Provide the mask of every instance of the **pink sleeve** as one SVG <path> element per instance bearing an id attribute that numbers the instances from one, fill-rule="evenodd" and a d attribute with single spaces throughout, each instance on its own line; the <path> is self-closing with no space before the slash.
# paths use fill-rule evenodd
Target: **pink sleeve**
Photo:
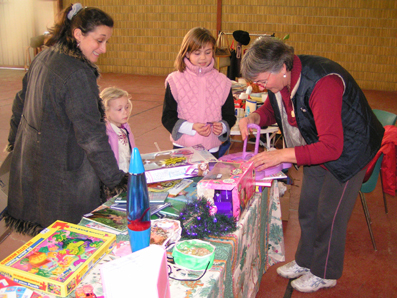
<path id="1" fill-rule="evenodd" d="M 298 165 L 306 165 L 321 164 L 338 159 L 342 153 L 343 149 L 343 129 L 341 116 L 342 104 L 342 98 L 344 91 L 344 85 L 342 79 L 337 75 L 328 75 L 318 81 L 314 88 L 309 100 L 309 104 L 312 111 L 319 139 L 318 142 L 308 145 L 295 147 L 295 152 Z"/>
<path id="2" fill-rule="evenodd" d="M 117 164 L 119 160 L 118 147 L 118 141 L 116 133 L 114 131 L 109 123 L 110 122 L 106 122 L 106 132 L 108 136 L 108 141 L 113 152 L 115 156 L 117 162 Z"/>

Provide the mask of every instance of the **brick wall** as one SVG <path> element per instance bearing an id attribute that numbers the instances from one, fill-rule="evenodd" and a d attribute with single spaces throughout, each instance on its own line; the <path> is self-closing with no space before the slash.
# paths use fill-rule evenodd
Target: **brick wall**
<path id="1" fill-rule="evenodd" d="M 290 33 L 290 39 L 286 42 L 294 47 L 297 54 L 311 54 L 324 56 L 336 61 L 349 70 L 363 89 L 397 91 L 397 0 L 358 0 L 354 1 L 338 0 L 317 1 L 311 0 L 223 0 L 222 11 L 222 31 L 231 33 L 235 30 L 245 30 L 252 34 L 275 33 L 278 38 Z M 139 0 L 135 1 L 123 0 L 82 0 L 82 5 L 99 7 L 109 13 L 115 20 L 114 32 L 109 44 L 107 53 L 100 58 L 99 65 L 103 72 L 111 72 L 158 75 L 165 75 L 173 70 L 173 63 L 184 35 L 191 27 L 202 26 L 208 28 L 216 35 L 216 18 L 217 0 Z M 70 0 L 64 0 L 64 7 L 70 4 Z M 231 42 L 233 37 L 229 36 Z"/>

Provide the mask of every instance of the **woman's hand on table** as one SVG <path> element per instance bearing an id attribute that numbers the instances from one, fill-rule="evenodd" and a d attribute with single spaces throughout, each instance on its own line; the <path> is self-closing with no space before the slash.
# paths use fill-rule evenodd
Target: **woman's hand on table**
<path id="1" fill-rule="evenodd" d="M 295 152 L 294 148 L 287 148 L 283 149 L 267 151 L 266 151 L 259 153 L 250 159 L 249 161 L 254 163 L 255 170 L 258 171 L 264 170 L 264 169 L 278 165 L 284 162 L 296 163 L 296 159 Z"/>
<path id="2" fill-rule="evenodd" d="M 193 125 L 193 129 L 200 135 L 205 136 L 203 137 L 208 137 L 210 135 L 211 131 L 211 126 L 213 125 L 208 124 L 198 123 L 194 123 Z"/>

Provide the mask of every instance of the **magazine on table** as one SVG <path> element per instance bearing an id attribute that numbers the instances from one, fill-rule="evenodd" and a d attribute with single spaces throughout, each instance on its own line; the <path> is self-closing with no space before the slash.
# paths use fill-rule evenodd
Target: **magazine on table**
<path id="1" fill-rule="evenodd" d="M 102 205 L 90 213 L 83 215 L 84 219 L 98 223 L 106 227 L 118 232 L 122 232 L 127 231 L 127 216 L 125 211 L 116 210 L 104 205 Z"/>
<path id="2" fill-rule="evenodd" d="M 162 210 L 166 208 L 171 206 L 171 203 L 167 203 L 161 204 L 152 203 L 151 202 L 150 207 L 151 216 L 156 214 Z M 127 211 L 127 204 L 125 203 L 114 203 L 116 204 L 112 204 L 110 208 L 120 211 L 125 212 Z"/>

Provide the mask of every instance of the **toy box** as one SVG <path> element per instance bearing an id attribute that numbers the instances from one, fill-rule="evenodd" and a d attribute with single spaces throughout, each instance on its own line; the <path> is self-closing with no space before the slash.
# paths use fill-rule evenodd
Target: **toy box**
<path id="1" fill-rule="evenodd" d="M 216 162 L 217 160 L 214 156 L 201 145 L 197 145 L 193 147 L 188 147 L 166 151 L 150 153 L 141 155 L 144 166 L 147 183 L 151 183 L 199 176 L 204 176 L 208 171 L 210 161 L 211 162 Z"/>
<path id="2" fill-rule="evenodd" d="M 233 216 L 239 219 L 241 213 L 246 207 L 248 202 L 255 192 L 255 176 L 253 163 L 240 161 L 242 162 L 218 162 L 212 169 L 197 185 L 197 198 L 204 197 L 215 204 L 218 210 L 217 212 L 225 214 L 229 216 Z"/>
<path id="3" fill-rule="evenodd" d="M 54 295 L 65 297 L 74 290 L 84 277 L 95 265 L 104 256 L 109 252 L 116 238 L 116 235 L 61 221 L 56 221 L 51 225 L 0 262 L 0 274 L 11 279 L 21 285 L 48 293 Z"/>

